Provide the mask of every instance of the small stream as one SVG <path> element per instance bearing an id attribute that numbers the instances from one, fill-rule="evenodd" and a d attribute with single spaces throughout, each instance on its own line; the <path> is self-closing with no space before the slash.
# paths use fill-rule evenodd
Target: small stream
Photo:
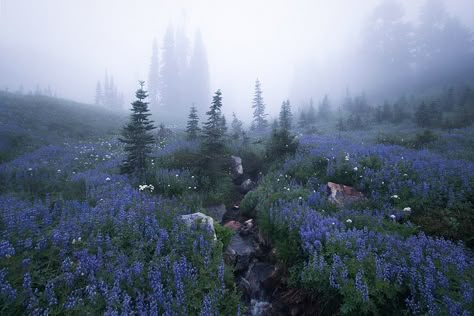
<path id="1" fill-rule="evenodd" d="M 224 225 L 236 231 L 225 253 L 226 262 L 235 268 L 235 279 L 236 285 L 243 293 L 242 301 L 247 307 L 247 315 L 277 315 L 272 311 L 275 291 L 279 286 L 280 281 L 280 274 L 271 245 L 263 237 L 260 233 L 255 219 L 242 216 L 237 204 L 232 209 L 228 210 L 224 216 Z"/>

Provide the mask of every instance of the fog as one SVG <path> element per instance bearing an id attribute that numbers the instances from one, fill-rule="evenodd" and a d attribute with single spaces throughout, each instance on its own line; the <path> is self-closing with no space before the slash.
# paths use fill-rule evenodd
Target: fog
<path id="1" fill-rule="evenodd" d="M 385 82 L 389 87 L 374 86 L 374 82 L 380 84 L 385 76 L 370 77 L 354 64 L 367 70 L 367 54 L 359 53 L 363 45 L 372 46 L 363 35 L 367 27 L 367 22 L 382 0 L 337 0 L 333 1 L 313 0 L 259 0 L 241 0 L 237 1 L 215 0 L 188 1 L 138 0 L 0 0 L 0 88 L 15 91 L 22 85 L 25 92 L 34 91 L 38 85 L 42 89 L 49 86 L 58 96 L 93 104 L 97 80 L 103 80 L 105 72 L 112 76 L 118 91 L 124 94 L 124 104 L 131 103 L 138 80 L 148 80 L 153 39 L 156 38 L 161 52 L 166 31 L 169 26 L 183 29 L 190 42 L 194 41 L 196 31 L 200 30 L 209 66 L 209 104 L 213 92 L 221 88 L 223 95 L 223 110 L 228 116 L 234 111 L 247 122 L 251 117 L 251 106 L 256 78 L 260 79 L 268 112 L 275 115 L 283 99 L 290 98 L 296 108 L 311 97 L 319 100 L 327 92 L 335 101 L 344 94 L 347 88 L 355 92 L 366 91 L 371 98 L 385 94 L 394 86 L 394 94 L 403 92 L 406 87 L 401 87 L 389 80 Z M 474 2 L 470 0 L 445 0 L 446 11 L 471 30 L 474 28 Z M 420 8 L 426 2 L 418 0 L 398 1 L 404 8 L 403 20 L 417 26 Z M 468 67 L 474 61 L 467 56 Z"/>

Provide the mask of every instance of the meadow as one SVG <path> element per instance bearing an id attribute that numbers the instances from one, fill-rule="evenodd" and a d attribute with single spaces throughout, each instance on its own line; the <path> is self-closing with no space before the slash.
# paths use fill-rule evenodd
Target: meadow
<path id="1" fill-rule="evenodd" d="M 221 201 L 229 208 L 240 198 L 232 184 L 230 172 L 219 179 L 221 186 L 216 187 L 196 163 L 200 154 L 198 141 L 186 141 L 179 132 L 154 146 L 151 164 L 144 181 L 120 173 L 120 165 L 124 157 L 123 146 L 112 133 L 107 135 L 100 132 L 85 139 L 72 137 L 48 144 L 39 144 L 0 163 L 0 315 L 59 315 L 243 315 L 250 311 L 248 303 L 241 298 L 242 290 L 224 253 L 233 232 L 215 222 L 216 241 L 208 226 L 198 222 L 188 226 L 180 219 L 180 215 L 206 211 L 207 206 Z M 303 290 L 308 309 L 318 314 L 373 315 L 470 315 L 474 307 L 474 268 L 473 243 L 474 163 L 472 157 L 472 127 L 447 131 L 436 131 L 436 139 L 420 149 L 402 143 L 409 138 L 393 130 L 390 135 L 368 131 L 299 135 L 297 149 L 282 159 L 269 160 L 259 140 L 253 139 L 244 143 L 231 140 L 230 153 L 243 156 L 244 167 L 257 183 L 256 188 L 246 194 L 239 206 L 244 217 L 255 219 L 261 234 L 268 240 L 275 254 L 274 263 L 284 274 L 280 285 L 286 288 Z M 349 204 L 332 203 L 328 197 L 328 182 L 351 186 L 365 197 Z"/>

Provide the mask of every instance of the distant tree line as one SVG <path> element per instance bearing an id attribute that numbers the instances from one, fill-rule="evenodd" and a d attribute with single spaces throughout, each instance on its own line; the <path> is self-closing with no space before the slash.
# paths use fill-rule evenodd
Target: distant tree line
<path id="1" fill-rule="evenodd" d="M 182 121 L 181 113 L 185 112 L 192 103 L 197 113 L 205 111 L 209 96 L 209 73 L 207 55 L 202 36 L 200 31 L 196 31 L 192 45 L 183 26 L 175 28 L 170 24 L 165 34 L 161 51 L 156 38 L 153 42 L 149 72 L 148 89 L 150 93 L 150 104 L 152 113 L 158 113 L 165 120 L 176 123 Z"/>
<path id="2" fill-rule="evenodd" d="M 124 100 L 123 94 L 118 92 L 118 88 L 115 84 L 113 76 L 109 76 L 106 70 L 104 78 L 103 83 L 99 80 L 96 85 L 95 102 L 96 105 L 103 106 L 115 110 L 123 110 Z"/>

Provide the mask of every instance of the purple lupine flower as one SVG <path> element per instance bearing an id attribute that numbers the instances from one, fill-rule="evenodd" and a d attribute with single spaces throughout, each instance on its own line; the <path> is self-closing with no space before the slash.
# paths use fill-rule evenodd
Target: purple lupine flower
<path id="1" fill-rule="evenodd" d="M 355 286 L 357 290 L 361 295 L 364 302 L 368 302 L 369 298 L 369 290 L 367 284 L 363 279 L 363 275 L 361 270 L 359 270 L 356 275 L 355 282 Z"/>

